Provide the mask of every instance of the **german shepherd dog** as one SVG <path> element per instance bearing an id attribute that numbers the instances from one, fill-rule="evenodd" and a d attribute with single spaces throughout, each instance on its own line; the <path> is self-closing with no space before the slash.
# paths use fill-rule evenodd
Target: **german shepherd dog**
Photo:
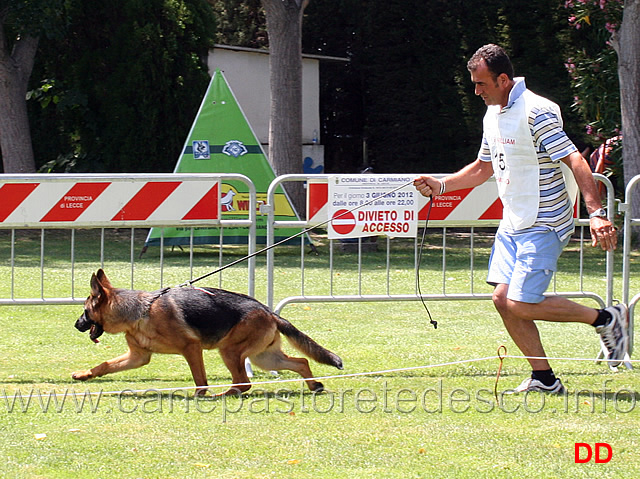
<path id="1" fill-rule="evenodd" d="M 249 296 L 214 288 L 177 287 L 151 292 L 114 288 L 103 270 L 99 269 L 91 278 L 91 292 L 84 305 L 84 312 L 74 325 L 81 332 L 90 331 L 90 339 L 96 342 L 103 332 L 114 333 L 124 332 L 129 349 L 126 353 L 88 370 L 73 373 L 72 378 L 84 381 L 111 373 L 140 367 L 148 364 L 153 353 L 181 354 L 187 361 L 197 388 L 196 394 L 205 395 L 208 386 L 203 357 L 203 349 L 218 349 L 221 357 L 231 374 L 234 386 L 216 396 L 239 394 L 251 388 L 245 368 L 245 358 L 249 358 L 253 364 L 265 370 L 292 370 L 306 378 L 313 378 L 307 359 L 287 356 L 281 349 L 281 332 L 295 348 L 316 361 L 342 369 L 342 361 L 337 355 L 327 350 L 261 303 Z M 323 391 L 323 383 L 309 379 L 305 381 L 312 391 Z"/>

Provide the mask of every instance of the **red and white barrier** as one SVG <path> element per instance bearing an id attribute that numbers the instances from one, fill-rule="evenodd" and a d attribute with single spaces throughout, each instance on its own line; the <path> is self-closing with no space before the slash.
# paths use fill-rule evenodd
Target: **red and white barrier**
<path id="1" fill-rule="evenodd" d="M 418 201 L 418 220 L 426 220 L 428 212 L 429 214 L 429 224 L 436 226 L 468 226 L 479 225 L 490 226 L 497 225 L 502 217 L 502 203 L 499 198 L 495 182 L 493 178 L 479 186 L 474 188 L 456 191 L 435 197 L 429 213 L 429 203 L 429 199 L 421 195 L 417 195 Z M 307 193 L 307 215 L 309 226 L 319 225 L 329 220 L 328 187 L 327 178 L 314 178 L 308 182 Z M 446 175 L 433 175 L 442 177 Z"/>
<path id="2" fill-rule="evenodd" d="M 179 221 L 189 225 L 205 225 L 218 224 L 220 217 L 220 179 L 216 177 L 182 177 L 178 175 L 114 175 L 110 176 L 92 175 L 73 176 L 69 175 L 34 175 L 27 177 L 15 175 L 2 175 L 0 179 L 0 227 L 53 227 L 66 225 L 115 227 L 142 224 L 146 226 L 163 225 Z"/>
<path id="3" fill-rule="evenodd" d="M 503 206 L 499 198 L 495 182 L 493 178 L 478 187 L 449 192 L 435 197 L 429 213 L 429 199 L 420 195 L 421 203 L 418 216 L 419 220 L 426 220 L 428 215 L 429 222 L 443 226 L 461 226 L 498 224 L 502 218 Z"/>

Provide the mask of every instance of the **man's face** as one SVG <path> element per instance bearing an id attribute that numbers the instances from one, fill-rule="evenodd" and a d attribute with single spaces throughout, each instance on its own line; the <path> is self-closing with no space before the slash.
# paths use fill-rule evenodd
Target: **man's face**
<path id="1" fill-rule="evenodd" d="M 506 106 L 508 100 L 509 90 L 508 86 L 509 82 L 506 74 L 502 74 L 494 79 L 485 62 L 481 61 L 475 70 L 470 72 L 471 76 L 471 80 L 475 87 L 475 94 L 481 97 L 487 106 L 492 105 L 497 105 Z"/>

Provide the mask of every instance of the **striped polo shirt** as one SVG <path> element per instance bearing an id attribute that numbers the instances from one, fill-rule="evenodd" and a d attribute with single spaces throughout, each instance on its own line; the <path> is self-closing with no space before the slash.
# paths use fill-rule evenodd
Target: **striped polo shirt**
<path id="1" fill-rule="evenodd" d="M 560 165 L 560 160 L 578 150 L 565 133 L 562 126 L 562 119 L 549 109 L 541 108 L 535 108 L 530 111 L 528 121 L 540 168 L 539 174 L 540 202 L 537 219 L 531 228 L 542 227 L 549 228 L 556 231 L 561 241 L 567 238 L 574 232 L 573 208 L 567 192 L 564 178 Z M 515 78 L 515 84 L 510 93 L 508 104 L 502 111 L 508 110 L 526 89 L 524 78 Z M 491 161 L 491 154 L 487 138 L 483 135 L 482 144 L 478 156 L 481 161 Z"/>

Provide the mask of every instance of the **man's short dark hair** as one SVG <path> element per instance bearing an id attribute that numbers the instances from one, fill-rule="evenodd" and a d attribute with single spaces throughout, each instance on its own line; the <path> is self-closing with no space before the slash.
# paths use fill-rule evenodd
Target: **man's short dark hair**
<path id="1" fill-rule="evenodd" d="M 500 74 L 505 73 L 511 81 L 513 80 L 514 74 L 514 69 L 508 56 L 504 49 L 497 45 L 493 44 L 487 44 L 478 49 L 467 63 L 467 67 L 469 71 L 475 71 L 482 60 L 486 62 L 488 69 L 491 73 L 495 80 Z"/>

